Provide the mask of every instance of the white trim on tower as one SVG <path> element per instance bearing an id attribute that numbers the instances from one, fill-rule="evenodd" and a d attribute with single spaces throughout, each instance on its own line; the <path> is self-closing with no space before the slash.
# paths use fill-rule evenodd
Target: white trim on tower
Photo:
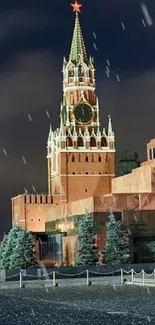
<path id="1" fill-rule="evenodd" d="M 94 91 L 95 89 L 95 87 L 85 85 L 83 86 L 72 86 L 64 87 L 63 91 L 64 89 L 64 93 L 65 92 L 73 90 L 89 90 Z"/>

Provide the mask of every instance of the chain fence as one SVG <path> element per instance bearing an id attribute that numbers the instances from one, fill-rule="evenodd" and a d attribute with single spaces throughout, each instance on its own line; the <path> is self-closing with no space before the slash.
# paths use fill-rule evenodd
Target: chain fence
<path id="1" fill-rule="evenodd" d="M 4 285 L 10 287 L 10 283 L 13 287 L 17 286 L 21 288 L 27 286 L 31 286 L 34 284 L 40 287 L 40 285 L 57 287 L 58 285 L 62 286 L 75 285 L 83 284 L 88 286 L 92 284 L 96 284 L 101 285 L 105 284 L 120 285 L 126 284 L 139 285 L 147 285 L 155 286 L 155 271 L 147 273 L 143 270 L 137 273 L 134 269 L 127 271 L 121 268 L 121 269 L 116 270 L 109 272 L 99 272 L 91 270 L 84 270 L 84 271 L 72 274 L 70 273 L 64 273 L 57 271 L 46 272 L 45 271 L 43 275 L 41 269 L 37 269 L 37 275 L 28 274 L 27 270 L 21 270 L 17 273 L 9 276 L 5 276 L 5 270 L 0 270 L 0 288 L 4 287 Z"/>

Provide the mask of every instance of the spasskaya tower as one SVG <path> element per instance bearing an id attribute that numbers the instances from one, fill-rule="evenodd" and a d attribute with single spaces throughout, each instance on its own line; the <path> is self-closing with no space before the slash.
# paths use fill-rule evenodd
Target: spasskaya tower
<path id="1" fill-rule="evenodd" d="M 63 97 L 60 109 L 60 128 L 53 131 L 51 125 L 50 128 L 47 145 L 48 177 L 48 194 L 53 196 L 53 203 L 58 204 L 62 204 L 82 199 L 93 196 L 100 196 L 111 192 L 111 181 L 115 176 L 115 139 L 110 116 L 109 117 L 107 130 L 101 129 L 100 125 L 99 102 L 95 92 L 95 72 L 94 61 L 92 57 L 88 57 L 81 28 L 79 18 L 79 14 L 81 5 L 76 2 L 72 5 L 75 16 L 75 23 L 69 58 L 64 58 L 63 65 Z"/>

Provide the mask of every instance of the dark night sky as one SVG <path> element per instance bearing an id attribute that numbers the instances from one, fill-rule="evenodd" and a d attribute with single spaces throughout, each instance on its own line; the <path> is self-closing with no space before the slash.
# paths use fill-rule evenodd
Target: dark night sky
<path id="1" fill-rule="evenodd" d="M 24 187 L 33 192 L 32 185 L 34 185 L 37 192 L 47 192 L 46 145 L 50 121 L 45 110 L 49 112 L 53 127 L 59 127 L 59 111 L 62 94 L 62 56 L 68 57 L 74 22 L 74 15 L 69 0 L 6 0 L 0 4 L 0 149 L 0 192 L 1 196 L 0 205 L 0 234 L 8 230 L 11 225 L 11 197 L 24 192 Z M 144 161 L 146 153 L 146 142 L 155 136 L 154 126 L 155 116 L 155 25 L 143 27 L 142 21 L 144 17 L 138 0 L 81 0 L 83 6 L 81 10 L 80 19 L 88 53 L 95 57 L 96 69 L 97 96 L 99 95 L 101 123 L 103 127 L 107 127 L 107 117 L 110 112 L 116 136 L 116 143 L 117 155 L 126 148 L 139 152 L 140 158 Z M 155 0 L 145 1 L 153 22 L 155 21 Z M 105 72 L 106 58 L 111 62 L 111 74 L 109 80 Z M 120 76 L 120 82 L 117 81 L 116 74 Z M 94 39 L 93 32 L 95 32 L 98 40 Z M 125 26 L 125 31 L 121 25 L 121 20 Z M 22 155 L 26 160 L 26 165 L 23 161 Z M 96 51 L 93 43 L 98 47 Z M 6 151 L 7 155 L 3 152 L 3 147 Z M 30 113 L 32 122 L 28 117 Z"/>

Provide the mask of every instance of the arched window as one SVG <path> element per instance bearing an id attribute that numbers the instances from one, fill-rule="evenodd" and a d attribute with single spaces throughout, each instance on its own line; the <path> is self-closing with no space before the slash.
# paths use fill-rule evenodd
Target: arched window
<path id="1" fill-rule="evenodd" d="M 69 78 L 72 77 L 74 77 L 74 70 L 72 69 L 70 70 L 69 70 L 68 74 Z"/>
<path id="2" fill-rule="evenodd" d="M 105 137 L 103 136 L 102 135 L 101 142 L 101 147 L 107 147 L 107 141 Z"/>
<path id="3" fill-rule="evenodd" d="M 78 147 L 83 147 L 83 145 L 84 145 L 82 136 L 79 136 L 78 139 L 77 144 L 78 142 Z"/>
<path id="4" fill-rule="evenodd" d="M 86 162 L 88 162 L 88 156 L 86 154 L 85 161 Z"/>
<path id="5" fill-rule="evenodd" d="M 79 154 L 78 159 L 79 162 L 82 162 L 82 156 L 83 155 Z"/>
<path id="6" fill-rule="evenodd" d="M 84 70 L 82 66 L 80 65 L 79 64 L 78 71 L 78 75 L 79 77 L 84 76 Z"/>
<path id="7" fill-rule="evenodd" d="M 68 147 L 72 147 L 73 146 L 73 142 L 71 137 L 69 135 L 66 140 L 66 146 Z"/>
<path id="8" fill-rule="evenodd" d="M 72 158 L 72 162 L 75 162 L 75 157 L 73 153 Z"/>
<path id="9" fill-rule="evenodd" d="M 98 158 L 98 162 L 101 162 L 102 160 L 100 155 Z"/>
<path id="10" fill-rule="evenodd" d="M 90 147 L 96 147 L 96 140 L 94 136 L 91 136 L 90 141 Z"/>

